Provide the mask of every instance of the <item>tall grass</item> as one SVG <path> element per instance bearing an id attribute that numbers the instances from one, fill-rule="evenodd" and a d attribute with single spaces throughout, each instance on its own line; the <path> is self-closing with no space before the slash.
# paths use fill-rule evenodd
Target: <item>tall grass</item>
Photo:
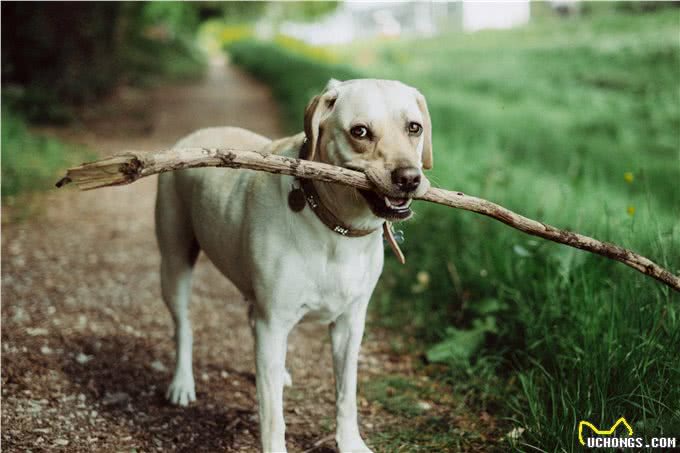
<path id="1" fill-rule="evenodd" d="M 434 127 L 435 168 L 430 177 L 435 185 L 485 197 L 528 216 L 628 247 L 652 258 L 675 273 L 680 271 L 680 124 L 678 14 L 674 11 L 637 16 L 618 15 L 573 21 L 540 23 L 519 30 L 450 35 L 432 39 L 353 46 L 347 53 L 363 64 L 356 71 L 371 77 L 395 78 L 418 87 L 427 96 Z M 580 419 L 607 427 L 623 415 L 632 423 L 636 436 L 680 436 L 680 297 L 663 286 L 619 264 L 576 250 L 528 237 L 489 219 L 432 205 L 418 205 L 415 219 L 405 224 L 407 267 L 389 261 L 372 306 L 384 323 L 415 335 L 429 345 L 428 358 L 449 363 L 447 379 L 460 391 L 467 390 L 470 404 L 491 404 L 497 414 L 505 414 L 510 425 L 526 429 L 513 446 L 521 451 L 533 446 L 545 451 L 580 451 L 576 432 Z M 342 78 L 333 68 L 263 46 L 251 60 L 235 59 L 274 85 L 275 93 L 301 125 L 302 104 L 331 77 Z"/>

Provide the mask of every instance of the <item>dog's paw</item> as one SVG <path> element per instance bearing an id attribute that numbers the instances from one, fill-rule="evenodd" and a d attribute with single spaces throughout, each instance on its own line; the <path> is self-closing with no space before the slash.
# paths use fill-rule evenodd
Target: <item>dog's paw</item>
<path id="1" fill-rule="evenodd" d="M 339 452 L 344 453 L 373 453 L 372 451 L 359 436 L 351 438 L 340 438 L 336 437 Z"/>
<path id="2" fill-rule="evenodd" d="M 166 399 L 173 404 L 181 406 L 186 406 L 191 402 L 196 401 L 195 386 L 193 376 L 175 376 L 166 393 Z"/>
<path id="3" fill-rule="evenodd" d="M 286 387 L 292 387 L 293 383 L 292 378 L 288 370 L 284 370 L 284 375 L 283 380 L 285 388 Z"/>

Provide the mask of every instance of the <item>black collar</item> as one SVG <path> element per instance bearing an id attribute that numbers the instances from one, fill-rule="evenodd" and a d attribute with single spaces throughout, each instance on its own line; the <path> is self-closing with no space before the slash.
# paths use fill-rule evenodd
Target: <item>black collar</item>
<path id="1" fill-rule="evenodd" d="M 346 225 L 335 216 L 332 211 L 323 204 L 311 179 L 301 178 L 295 178 L 296 183 L 292 188 L 288 198 L 289 206 L 293 211 L 298 212 L 302 210 L 307 203 L 322 223 L 332 231 L 343 236 L 352 237 L 362 237 L 371 234 L 379 229 L 355 229 Z M 393 234 L 391 222 L 385 221 L 382 226 L 384 238 L 401 264 L 405 264 L 405 257 L 398 244 Z M 305 159 L 309 156 L 308 149 L 308 140 L 305 138 L 300 149 L 299 156 L 300 159 Z"/>
<path id="2" fill-rule="evenodd" d="M 296 178 L 297 187 L 293 187 L 289 196 L 289 205 L 292 210 L 299 211 L 304 208 L 305 203 L 309 206 L 323 224 L 332 231 L 343 236 L 352 237 L 360 237 L 368 235 L 378 230 L 378 228 L 372 229 L 357 229 L 343 223 L 322 201 L 318 193 L 312 180 L 304 178 Z M 308 147 L 308 140 L 305 138 L 299 152 L 299 159 L 305 159 L 309 156 Z"/>

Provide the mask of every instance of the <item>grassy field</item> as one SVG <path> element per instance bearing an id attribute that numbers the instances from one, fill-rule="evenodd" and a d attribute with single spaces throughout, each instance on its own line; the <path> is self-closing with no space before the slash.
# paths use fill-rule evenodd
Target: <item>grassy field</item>
<path id="1" fill-rule="evenodd" d="M 336 67 L 273 47 L 252 42 L 240 44 L 233 49 L 234 60 L 272 85 L 294 130 L 302 130 L 302 108 L 309 97 L 322 88 L 327 79 L 362 76 L 399 79 L 419 88 L 427 97 L 434 126 L 435 167 L 430 176 L 435 185 L 487 198 L 525 215 L 628 247 L 652 258 L 674 272 L 680 272 L 680 97 L 678 86 L 680 66 L 679 17 L 677 10 L 635 16 L 615 15 L 560 22 L 548 20 L 518 30 L 449 35 L 426 40 L 371 43 L 338 50 L 355 68 Z M 523 235 L 496 222 L 471 213 L 420 204 L 414 220 L 405 224 L 407 267 L 390 260 L 371 306 L 382 322 L 416 339 L 430 361 L 447 364 L 439 378 L 451 384 L 471 408 L 482 407 L 505 419 L 506 427 L 525 430 L 511 446 L 522 451 L 580 451 L 576 430 L 581 419 L 606 428 L 622 415 L 632 424 L 636 436 L 680 436 L 680 296 L 624 266 L 599 257 Z M 405 430 L 396 427 L 391 439 L 403 438 Z"/>
<path id="2" fill-rule="evenodd" d="M 25 121 L 19 116 L 3 107 L 2 114 L 1 149 L 2 153 L 2 197 L 14 196 L 22 192 L 30 192 L 52 187 L 65 168 L 93 158 L 93 153 L 81 147 L 66 144 L 53 138 L 43 136 L 29 131 Z"/>

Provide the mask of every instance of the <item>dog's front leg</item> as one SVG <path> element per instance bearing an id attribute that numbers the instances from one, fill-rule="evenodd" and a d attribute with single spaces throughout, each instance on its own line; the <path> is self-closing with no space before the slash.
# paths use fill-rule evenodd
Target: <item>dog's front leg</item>
<path id="1" fill-rule="evenodd" d="M 352 307 L 333 323 L 330 330 L 332 343 L 334 368 L 336 385 L 336 442 L 341 453 L 352 452 L 371 452 L 362 439 L 359 430 L 357 416 L 356 391 L 357 383 L 357 362 L 364 329 L 365 317 L 368 300 Z"/>
<path id="2" fill-rule="evenodd" d="M 287 338 L 292 327 L 282 322 L 270 318 L 267 320 L 254 318 L 254 327 L 256 347 L 256 382 L 259 411 L 261 445 L 264 453 L 274 453 L 286 452 L 285 439 L 285 424 L 283 416 L 283 392 Z"/>

